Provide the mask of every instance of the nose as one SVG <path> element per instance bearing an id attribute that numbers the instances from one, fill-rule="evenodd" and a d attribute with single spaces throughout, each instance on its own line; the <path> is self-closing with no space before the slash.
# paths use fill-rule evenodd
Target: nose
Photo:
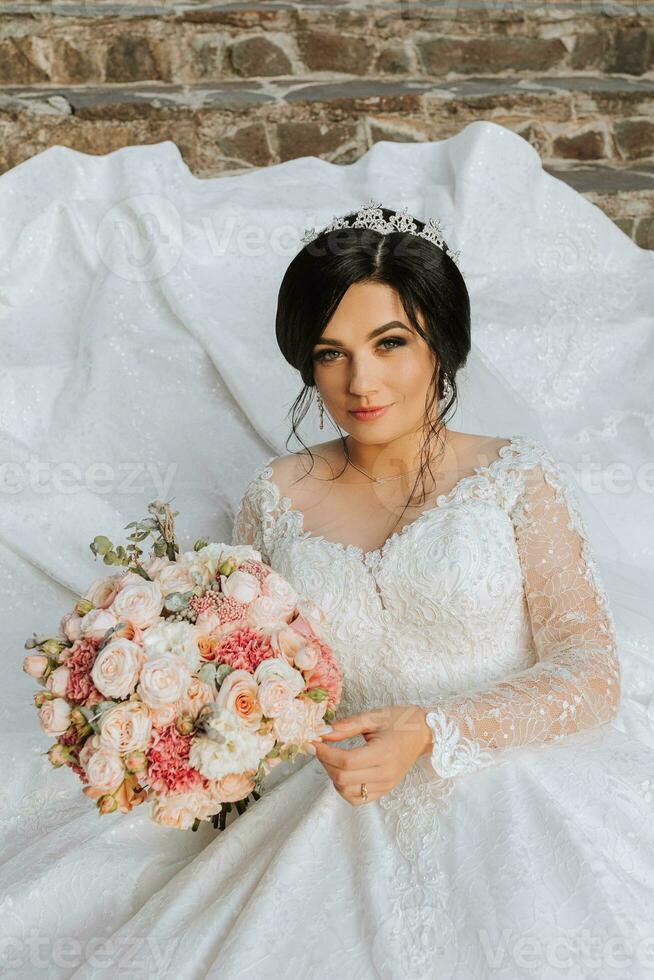
<path id="1" fill-rule="evenodd" d="M 355 357 L 352 358 L 349 376 L 349 392 L 354 395 L 361 396 L 374 394 L 379 389 L 379 380 L 376 374 L 375 368 L 365 356 L 359 358 Z"/>

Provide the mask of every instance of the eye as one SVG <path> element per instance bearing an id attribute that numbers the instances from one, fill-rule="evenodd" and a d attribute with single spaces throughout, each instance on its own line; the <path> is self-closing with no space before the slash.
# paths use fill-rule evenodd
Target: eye
<path id="1" fill-rule="evenodd" d="M 383 350 L 392 350 L 398 347 L 404 346 L 406 342 L 401 337 L 387 337 L 382 339 L 377 347 Z M 314 356 L 313 361 L 320 363 L 328 363 L 338 358 L 327 357 L 327 355 L 334 354 L 338 355 L 340 352 L 332 349 L 328 349 Z M 390 344 L 394 345 L 390 347 L 382 347 L 383 344 Z"/>

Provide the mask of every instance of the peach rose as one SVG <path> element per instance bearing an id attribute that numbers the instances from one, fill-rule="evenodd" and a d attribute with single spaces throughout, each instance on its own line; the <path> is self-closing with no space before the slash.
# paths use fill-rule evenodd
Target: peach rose
<path id="1" fill-rule="evenodd" d="M 298 599 L 298 593 L 294 588 L 285 578 L 275 571 L 271 571 L 266 578 L 263 587 L 263 593 L 271 598 L 276 599 L 285 612 L 285 617 L 288 618 L 294 613 Z"/>
<path id="2" fill-rule="evenodd" d="M 85 594 L 85 598 L 89 600 L 97 609 L 107 609 L 112 603 L 121 586 L 123 574 L 116 574 L 95 580 L 89 587 Z"/>
<path id="3" fill-rule="evenodd" d="M 45 655 L 39 654 L 26 656 L 23 660 L 22 668 L 28 676 L 39 680 L 45 672 L 48 666 L 48 659 Z"/>
<path id="4" fill-rule="evenodd" d="M 48 690 L 59 697 L 65 698 L 68 682 L 70 672 L 68 667 L 64 666 L 59 666 L 49 675 L 45 683 Z"/>
<path id="5" fill-rule="evenodd" d="M 132 641 L 122 638 L 118 638 L 110 641 L 100 652 L 96 658 L 91 671 L 91 677 L 95 686 L 106 698 L 125 698 L 134 691 L 139 677 L 139 673 L 144 657 L 141 647 Z"/>
<path id="6" fill-rule="evenodd" d="M 230 576 L 220 575 L 221 590 L 224 594 L 246 604 L 251 602 L 259 596 L 261 591 L 258 580 L 255 576 L 248 572 L 244 571 L 235 571 Z"/>
<path id="7" fill-rule="evenodd" d="M 259 728 L 262 718 L 262 711 L 258 698 L 259 687 L 252 674 L 244 669 L 237 669 L 229 673 L 222 683 L 214 700 L 219 707 L 232 711 L 244 724 L 248 728 L 255 731 Z"/>
<path id="8" fill-rule="evenodd" d="M 70 724 L 71 706 L 66 700 L 60 697 L 44 701 L 39 712 L 39 719 L 42 729 L 47 735 L 56 736 L 63 734 L 68 728 Z"/>
<path id="9" fill-rule="evenodd" d="M 149 708 L 144 703 L 134 700 L 119 704 L 107 711 L 102 717 L 100 728 L 100 737 L 102 745 L 118 753 L 123 754 L 146 749 L 150 738 L 152 727 Z"/>
<path id="10" fill-rule="evenodd" d="M 255 785 L 254 780 L 246 773 L 233 773 L 225 776 L 221 779 L 213 782 L 210 791 L 215 798 L 223 802 L 236 802 L 245 799 L 251 792 Z"/>
<path id="11" fill-rule="evenodd" d="M 145 628 L 154 624 L 160 616 L 163 606 L 163 597 L 158 582 L 148 582 L 138 575 L 131 574 L 123 578 L 124 584 L 112 603 L 111 610 L 118 620 L 126 620 L 140 627 Z"/>
<path id="12" fill-rule="evenodd" d="M 116 625 L 118 621 L 115 616 L 109 609 L 97 608 L 90 611 L 82 617 L 80 627 L 82 636 L 100 640 L 104 637 L 105 633 Z"/>
<path id="13" fill-rule="evenodd" d="M 138 691 L 141 698 L 149 707 L 156 708 L 176 702 L 184 696 L 191 682 L 191 675 L 185 663 L 181 658 L 170 655 L 164 655 L 145 662 L 141 673 Z"/>
<path id="14" fill-rule="evenodd" d="M 126 773 L 119 753 L 107 747 L 101 746 L 90 757 L 86 763 L 85 770 L 90 784 L 97 790 L 107 793 L 114 793 L 122 783 Z"/>
<path id="15" fill-rule="evenodd" d="M 221 811 L 222 805 L 220 801 L 214 798 L 200 786 L 189 791 L 156 796 L 152 808 L 152 818 L 158 823 L 167 827 L 184 830 L 191 829 L 196 819 L 204 820 Z"/>
<path id="16" fill-rule="evenodd" d="M 81 637 L 81 618 L 74 610 L 67 613 L 61 618 L 59 628 L 62 635 L 73 642 Z"/>

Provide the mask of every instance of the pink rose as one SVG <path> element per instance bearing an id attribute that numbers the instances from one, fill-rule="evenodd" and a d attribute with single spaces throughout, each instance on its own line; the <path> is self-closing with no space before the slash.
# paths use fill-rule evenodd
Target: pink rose
<path id="1" fill-rule="evenodd" d="M 82 617 L 80 627 L 82 636 L 89 637 L 99 640 L 103 639 L 106 632 L 117 624 L 117 620 L 113 613 L 108 609 L 97 608 L 91 610 Z"/>
<path id="2" fill-rule="evenodd" d="M 68 728 L 70 724 L 71 705 L 61 697 L 57 697 L 53 699 L 46 700 L 41 707 L 39 713 L 39 719 L 42 729 L 47 735 L 56 736 L 63 734 Z"/>
<path id="3" fill-rule="evenodd" d="M 259 728 L 262 718 L 262 712 L 258 697 L 259 688 L 251 673 L 244 669 L 235 669 L 223 681 L 214 700 L 220 707 L 231 711 L 240 718 L 246 727 L 254 731 Z"/>
<path id="4" fill-rule="evenodd" d="M 22 668 L 29 676 L 36 679 L 40 679 L 43 675 L 48 666 L 48 658 L 44 655 L 38 654 L 36 655 L 29 655 L 24 658 Z"/>
<path id="5" fill-rule="evenodd" d="M 60 625 L 60 632 L 68 639 L 73 642 L 81 638 L 81 618 L 74 610 L 67 613 L 61 618 Z"/>
<path id="6" fill-rule="evenodd" d="M 69 676 L 70 672 L 68 667 L 64 666 L 59 666 L 49 675 L 46 681 L 46 688 L 52 693 L 61 698 L 65 698 L 68 685 Z"/>
<path id="7" fill-rule="evenodd" d="M 142 628 L 153 625 L 160 616 L 163 606 L 163 596 L 158 582 L 148 582 L 135 573 L 124 577 L 123 582 L 125 583 L 114 599 L 111 609 L 118 620 L 126 620 Z"/>

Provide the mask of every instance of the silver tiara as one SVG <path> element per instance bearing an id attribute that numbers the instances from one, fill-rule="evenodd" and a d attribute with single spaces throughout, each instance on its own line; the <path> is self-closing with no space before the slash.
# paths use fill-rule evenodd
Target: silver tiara
<path id="1" fill-rule="evenodd" d="M 308 244 L 325 232 L 347 227 L 362 228 L 369 228 L 384 234 L 396 232 L 406 232 L 424 238 L 443 250 L 454 262 L 458 268 L 459 262 L 460 250 L 452 251 L 444 241 L 440 220 L 431 218 L 426 221 L 422 230 L 418 231 L 415 221 L 408 215 L 406 206 L 392 214 L 389 219 L 385 219 L 382 212 L 383 205 L 370 199 L 357 213 L 353 221 L 350 214 L 339 217 L 334 215 L 332 221 L 322 229 L 318 231 L 313 227 L 305 231 L 301 239 L 303 245 Z"/>

